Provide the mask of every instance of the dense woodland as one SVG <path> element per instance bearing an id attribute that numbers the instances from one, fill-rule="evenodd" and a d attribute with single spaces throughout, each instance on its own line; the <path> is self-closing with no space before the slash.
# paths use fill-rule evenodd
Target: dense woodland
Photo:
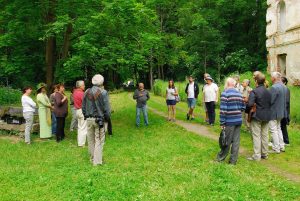
<path id="1" fill-rule="evenodd" d="M 150 89 L 155 79 L 168 79 L 183 80 L 186 75 L 192 74 L 200 79 L 204 72 L 210 72 L 217 80 L 230 73 L 266 69 L 265 26 L 266 0 L 26 0 L 0 0 L 0 85 L 6 85 L 18 87 L 43 81 L 50 85 L 61 81 L 71 86 L 76 79 L 90 79 L 94 73 L 102 73 L 106 78 L 106 85 L 110 88 L 120 87 L 121 83 L 130 79 L 137 81 L 144 81 Z"/>

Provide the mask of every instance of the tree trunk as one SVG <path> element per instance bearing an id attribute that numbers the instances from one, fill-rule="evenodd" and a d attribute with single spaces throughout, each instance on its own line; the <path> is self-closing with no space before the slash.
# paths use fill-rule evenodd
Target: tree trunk
<path id="1" fill-rule="evenodd" d="M 62 54 L 62 58 L 63 60 L 67 58 L 68 56 L 69 49 L 70 45 L 70 40 L 73 28 L 72 23 L 69 23 L 67 26 L 64 36 L 64 40 Z"/>
<path id="2" fill-rule="evenodd" d="M 150 63 L 149 76 L 150 90 L 154 89 L 153 88 L 153 52 L 151 48 Z"/>
<path id="3" fill-rule="evenodd" d="M 51 87 L 53 84 L 54 73 L 54 69 L 56 62 L 56 37 L 54 36 L 50 36 L 46 41 L 46 53 L 45 57 L 46 69 L 46 83 L 48 87 Z M 52 23 L 55 21 L 55 10 L 56 0 L 50 0 L 49 3 L 49 9 L 46 16 L 46 22 L 47 24 Z"/>

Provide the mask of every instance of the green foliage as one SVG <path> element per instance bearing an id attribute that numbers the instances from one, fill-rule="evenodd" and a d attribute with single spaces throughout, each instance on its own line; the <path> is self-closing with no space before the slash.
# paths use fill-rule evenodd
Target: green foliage
<path id="1" fill-rule="evenodd" d="M 0 106 L 9 105 L 19 105 L 21 101 L 21 98 L 22 94 L 20 90 L 17 90 L 6 87 L 0 87 Z"/>

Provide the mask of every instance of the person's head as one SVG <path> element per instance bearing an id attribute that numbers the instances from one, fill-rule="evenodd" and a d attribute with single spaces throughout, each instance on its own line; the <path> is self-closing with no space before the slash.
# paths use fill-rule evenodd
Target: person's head
<path id="1" fill-rule="evenodd" d="M 286 85 L 288 84 L 288 79 L 286 77 L 282 77 L 281 79 L 283 84 Z"/>
<path id="2" fill-rule="evenodd" d="M 204 73 L 204 81 L 207 77 L 211 77 L 210 74 L 206 73 Z"/>
<path id="3" fill-rule="evenodd" d="M 57 87 L 57 91 L 61 93 L 64 93 L 65 89 L 64 84 L 58 84 Z"/>
<path id="4" fill-rule="evenodd" d="M 249 87 L 250 81 L 248 79 L 244 79 L 242 83 L 242 85 L 245 89 L 248 85 Z"/>
<path id="5" fill-rule="evenodd" d="M 281 81 L 281 77 L 282 77 L 280 73 L 278 72 L 273 72 L 272 71 L 271 76 L 272 83 L 277 83 L 275 82 Z"/>
<path id="6" fill-rule="evenodd" d="M 138 86 L 139 90 L 144 90 L 144 84 L 143 83 L 139 83 Z"/>
<path id="7" fill-rule="evenodd" d="M 85 84 L 83 80 L 78 80 L 76 83 L 76 88 L 83 90 L 85 90 Z"/>
<path id="8" fill-rule="evenodd" d="M 235 75 L 234 77 L 233 75 L 233 78 L 236 82 L 237 83 L 241 82 L 240 81 L 240 76 L 239 75 Z"/>
<path id="9" fill-rule="evenodd" d="M 55 85 L 53 85 L 51 89 L 52 94 L 53 93 L 56 93 L 57 91 L 57 86 Z"/>
<path id="10" fill-rule="evenodd" d="M 255 77 L 256 86 L 257 85 L 264 85 L 266 80 L 265 75 L 261 73 L 259 74 Z"/>
<path id="11" fill-rule="evenodd" d="M 175 88 L 174 81 L 173 80 L 169 80 L 168 84 L 168 88 Z"/>
<path id="12" fill-rule="evenodd" d="M 94 86 L 98 86 L 99 87 L 103 86 L 104 81 L 104 77 L 102 75 L 98 74 L 94 75 L 92 79 L 92 83 Z"/>
<path id="13" fill-rule="evenodd" d="M 253 71 L 253 79 L 256 80 L 256 77 L 261 74 L 263 74 L 259 71 L 255 71 L 254 73 Z"/>
<path id="14" fill-rule="evenodd" d="M 25 95 L 31 96 L 30 95 L 32 92 L 32 87 L 28 86 L 27 86 L 23 88 L 22 93 Z"/>
<path id="15" fill-rule="evenodd" d="M 192 75 L 189 76 L 189 81 L 190 83 L 194 82 L 194 79 Z"/>
<path id="16" fill-rule="evenodd" d="M 205 80 L 208 85 L 212 83 L 213 81 L 213 79 L 209 76 L 205 78 Z"/>
<path id="17" fill-rule="evenodd" d="M 47 85 L 43 83 L 39 83 L 41 84 L 38 84 L 37 89 L 37 94 L 42 93 L 46 93 L 46 87 Z"/>
<path id="18" fill-rule="evenodd" d="M 224 86 L 225 89 L 234 88 L 236 84 L 236 80 L 234 78 L 230 77 L 226 79 L 225 84 L 225 88 Z"/>

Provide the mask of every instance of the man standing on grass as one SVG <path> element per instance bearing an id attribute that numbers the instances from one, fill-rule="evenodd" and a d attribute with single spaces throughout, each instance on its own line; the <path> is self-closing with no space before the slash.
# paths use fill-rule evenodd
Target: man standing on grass
<path id="1" fill-rule="evenodd" d="M 91 161 L 94 166 L 101 165 L 103 164 L 102 155 L 103 157 L 103 150 L 105 138 L 105 134 L 104 121 L 110 118 L 111 113 L 108 92 L 102 88 L 104 80 L 103 75 L 97 74 L 92 78 L 93 87 L 86 90 L 83 100 L 82 105 L 82 111 L 84 116 L 87 121 L 87 135 L 89 152 L 91 157 Z"/>
<path id="2" fill-rule="evenodd" d="M 279 154 L 281 152 L 285 152 L 285 147 L 281 130 L 281 121 L 286 115 L 287 110 L 286 109 L 286 94 L 287 96 L 286 88 L 283 84 L 281 80 L 281 74 L 278 72 L 272 72 L 271 75 L 271 79 L 273 84 L 270 90 L 271 94 L 271 120 L 269 124 L 273 142 L 272 147 L 272 151 L 269 152 L 271 153 L 275 153 Z"/>
<path id="3" fill-rule="evenodd" d="M 149 92 L 148 91 L 144 89 L 144 85 L 143 83 L 139 83 L 138 85 L 138 89 L 135 90 L 133 97 L 133 99 L 135 99 L 137 103 L 136 106 L 136 126 L 139 127 L 140 125 L 140 114 L 142 111 L 144 119 L 144 123 L 147 127 L 149 123 L 148 120 L 147 103 L 147 102 L 150 98 Z"/>
<path id="4" fill-rule="evenodd" d="M 82 111 L 82 103 L 84 95 L 85 85 L 84 81 L 82 80 L 80 80 L 76 82 L 76 88 L 73 92 L 74 106 L 77 120 L 78 120 L 77 132 L 78 132 L 77 138 L 79 147 L 84 147 L 86 143 L 87 133 L 87 128 L 86 121 L 84 118 Z"/>
<path id="5" fill-rule="evenodd" d="M 242 123 L 242 112 L 245 108 L 245 106 L 241 93 L 235 89 L 236 81 L 232 78 L 228 78 L 225 85 L 227 86 L 225 90 L 221 93 L 220 114 L 220 124 L 222 129 L 225 129 L 226 136 L 226 140 L 229 144 L 225 147 L 222 147 L 220 151 L 217 156 L 217 161 L 220 162 L 225 160 L 231 148 L 231 154 L 229 162 L 230 164 L 235 165 L 237 161 L 240 143 L 240 130 Z"/>
<path id="6" fill-rule="evenodd" d="M 199 88 L 198 84 L 194 82 L 194 80 L 193 76 L 189 76 L 189 82 L 186 87 L 185 92 L 187 94 L 187 98 L 188 106 L 189 110 L 187 114 L 187 120 L 191 119 L 192 121 L 194 118 L 194 113 L 193 113 L 195 108 L 197 99 L 199 94 Z"/>
<path id="7" fill-rule="evenodd" d="M 251 129 L 253 144 L 253 148 L 254 154 L 250 157 L 246 159 L 254 161 L 259 161 L 262 159 L 268 159 L 268 137 L 269 123 L 271 112 L 271 95 L 269 90 L 267 90 L 264 84 L 265 82 L 265 76 L 262 74 L 260 74 L 255 77 L 256 88 L 250 93 L 249 100 L 247 105 L 250 109 L 251 121 Z"/>

